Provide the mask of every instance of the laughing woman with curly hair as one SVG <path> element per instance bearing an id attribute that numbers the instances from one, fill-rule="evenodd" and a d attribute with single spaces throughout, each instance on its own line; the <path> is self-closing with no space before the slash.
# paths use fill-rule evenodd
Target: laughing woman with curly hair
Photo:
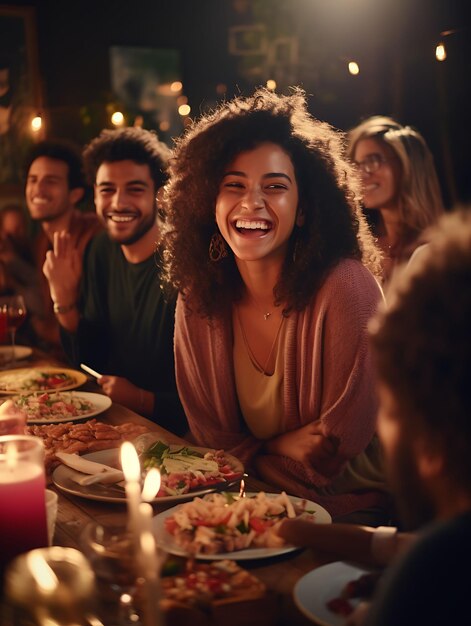
<path id="1" fill-rule="evenodd" d="M 380 458 L 374 433 L 376 403 L 366 327 L 382 295 L 373 274 L 379 272 L 379 255 L 359 207 L 357 175 L 344 155 L 343 135 L 308 115 L 304 94 L 300 89 L 285 97 L 260 88 L 251 98 L 236 98 L 196 122 L 177 143 L 164 200 L 167 215 L 166 248 L 166 273 L 168 281 L 179 290 L 175 334 L 175 356 L 179 392 L 189 421 L 192 437 L 197 444 L 228 450 L 249 465 L 267 482 L 325 505 L 335 517 L 344 517 L 360 510 L 375 511 L 385 503 Z"/>

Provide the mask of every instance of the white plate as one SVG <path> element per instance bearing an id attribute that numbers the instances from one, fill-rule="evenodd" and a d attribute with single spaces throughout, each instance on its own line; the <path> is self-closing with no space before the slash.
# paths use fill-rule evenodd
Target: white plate
<path id="1" fill-rule="evenodd" d="M 345 626 L 346 617 L 330 612 L 327 606 L 327 602 L 339 596 L 347 583 L 357 579 L 364 574 L 373 570 L 341 561 L 322 566 L 313 570 L 301 578 L 297 583 L 293 592 L 295 603 L 303 614 L 320 626 Z M 349 602 L 355 607 L 361 599 L 353 599 Z"/>
<path id="2" fill-rule="evenodd" d="M 40 418 L 27 418 L 27 424 L 56 424 L 66 422 L 72 422 L 85 420 L 95 416 L 107 410 L 112 404 L 111 398 L 103 394 L 84 392 L 62 392 L 62 390 L 57 392 L 48 392 L 52 397 L 56 393 L 69 393 L 77 398 L 81 398 L 93 404 L 94 408 L 90 411 L 84 414 L 77 416 L 56 416 L 50 419 Z M 46 392 L 36 392 L 40 395 Z M 27 394 L 29 396 L 35 394 Z"/>
<path id="3" fill-rule="evenodd" d="M 91 485 L 81 486 L 70 478 L 75 471 L 62 464 L 53 471 L 52 480 L 57 487 L 68 493 L 88 499 L 106 502 L 126 503 L 125 491 L 116 485 L 95 483 Z M 192 499 L 196 496 L 201 496 L 230 486 L 239 481 L 240 479 L 212 486 L 184 494 L 169 496 L 158 496 L 152 502 L 159 503 L 174 503 Z M 121 469 L 119 458 L 120 448 L 115 448 L 83 455 L 83 458 Z M 244 468 L 241 462 L 230 454 L 225 455 L 233 470 L 243 474 Z M 205 453 L 211 449 L 189 446 L 194 450 Z"/>
<path id="4" fill-rule="evenodd" d="M 249 548 L 228 553 L 210 554 L 204 554 L 196 553 L 196 558 L 200 560 L 217 560 L 230 559 L 239 561 L 242 560 L 251 560 L 267 558 L 281 555 L 301 549 L 299 547 L 288 545 L 278 548 Z M 162 549 L 171 554 L 185 557 L 190 556 L 189 553 L 176 543 L 173 537 L 165 528 L 165 519 L 175 513 L 183 505 L 179 505 L 163 512 L 154 517 L 154 529 L 157 542 Z M 329 513 L 321 506 L 311 501 L 307 500 L 307 509 L 314 512 L 317 523 L 331 523 L 332 519 Z M 290 496 L 291 501 L 298 502 L 305 499 L 292 496 Z M 265 494 L 268 496 L 275 496 L 279 494 Z M 246 495 L 256 495 L 252 493 Z"/>
<path id="5" fill-rule="evenodd" d="M 15 345 L 15 360 L 24 359 L 32 355 L 32 348 L 25 346 Z M 4 364 L 8 363 L 11 359 L 12 354 L 12 350 L 11 346 L 3 345 L 0 348 L 0 364 Z"/>

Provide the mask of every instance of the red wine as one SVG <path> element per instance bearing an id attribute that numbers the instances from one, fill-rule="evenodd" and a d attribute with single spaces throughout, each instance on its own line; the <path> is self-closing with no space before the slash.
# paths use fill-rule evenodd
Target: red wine
<path id="1" fill-rule="evenodd" d="M 26 315 L 26 311 L 23 309 L 13 311 L 9 310 L 7 316 L 7 326 L 9 331 L 13 330 L 17 330 L 21 325 L 25 319 Z"/>

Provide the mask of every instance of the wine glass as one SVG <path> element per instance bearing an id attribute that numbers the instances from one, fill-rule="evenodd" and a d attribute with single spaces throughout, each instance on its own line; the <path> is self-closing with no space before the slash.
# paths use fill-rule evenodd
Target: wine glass
<path id="1" fill-rule="evenodd" d="M 138 578 L 133 540 L 125 519 L 119 521 L 114 517 L 104 517 L 96 521 L 89 522 L 82 533 L 80 540 L 82 550 L 91 564 L 94 571 L 102 600 L 111 608 L 110 604 L 117 604 L 116 624 L 120 626 L 138 626 L 141 622 L 134 605 L 134 599 L 137 586 Z"/>
<path id="2" fill-rule="evenodd" d="M 25 320 L 26 316 L 26 308 L 23 296 L 19 295 L 14 295 L 1 298 L 0 301 L 0 313 L 6 322 L 6 330 L 10 337 L 12 353 L 11 366 L 17 365 L 16 364 L 15 339 L 17 330 Z"/>

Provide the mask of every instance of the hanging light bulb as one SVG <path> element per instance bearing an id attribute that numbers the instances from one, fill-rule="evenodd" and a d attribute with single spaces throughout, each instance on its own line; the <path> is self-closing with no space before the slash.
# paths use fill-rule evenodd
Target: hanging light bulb
<path id="1" fill-rule="evenodd" d="M 446 50 L 444 42 L 440 42 L 436 47 L 435 52 L 436 59 L 441 62 L 445 60 L 447 56 Z"/>
<path id="2" fill-rule="evenodd" d="M 182 116 L 186 116 L 190 114 L 191 108 L 188 104 L 183 104 L 178 107 L 178 113 Z"/>
<path id="3" fill-rule="evenodd" d="M 111 121 L 114 126 L 119 127 L 123 125 L 124 123 L 124 116 L 122 112 L 118 111 L 115 111 L 111 116 Z"/>
<path id="4" fill-rule="evenodd" d="M 40 131 L 43 123 L 41 115 L 37 114 L 31 121 L 31 127 L 32 131 L 36 133 Z"/>
<path id="5" fill-rule="evenodd" d="M 350 74 L 355 76 L 359 74 L 360 73 L 360 69 L 358 63 L 354 61 L 349 61 L 348 66 L 348 70 Z"/>

